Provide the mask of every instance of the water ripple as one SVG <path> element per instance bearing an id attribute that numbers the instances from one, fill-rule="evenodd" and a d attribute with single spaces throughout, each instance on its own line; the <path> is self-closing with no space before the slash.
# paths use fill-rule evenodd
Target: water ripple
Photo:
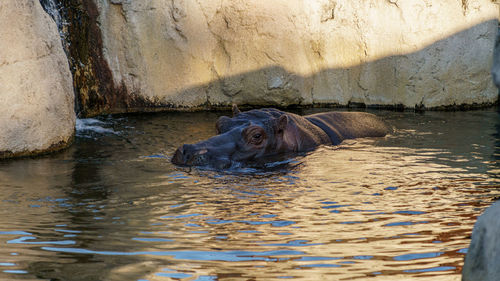
<path id="1" fill-rule="evenodd" d="M 61 153 L 39 158 L 0 162 L 0 215 L 2 222 L 0 232 L 0 279 L 89 280 L 146 280 L 169 279 L 210 280 L 271 280 L 275 279 L 324 280 L 406 279 L 451 280 L 458 278 L 476 217 L 500 195 L 498 176 L 498 113 L 491 111 L 458 113 L 428 112 L 424 114 L 381 111 L 377 113 L 398 129 L 386 138 L 352 140 L 335 147 L 321 147 L 313 152 L 223 172 L 206 169 L 178 168 L 168 161 L 178 146 L 212 136 L 217 113 L 169 114 L 101 117 L 95 120 L 80 120 L 75 145 Z"/>

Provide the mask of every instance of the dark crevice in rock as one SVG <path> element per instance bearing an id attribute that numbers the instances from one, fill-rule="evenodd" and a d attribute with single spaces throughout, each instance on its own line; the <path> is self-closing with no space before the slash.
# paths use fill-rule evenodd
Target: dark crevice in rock
<path id="1" fill-rule="evenodd" d="M 134 94 L 130 94 L 124 84 L 115 84 L 110 68 L 103 55 L 103 45 L 101 31 L 98 22 L 99 12 L 96 3 L 92 0 L 59 0 L 57 7 L 62 24 L 58 24 L 73 77 L 73 82 L 76 103 L 75 107 L 78 117 L 89 117 L 102 114 L 147 110 L 145 109 L 157 106 L 159 104 Z M 46 11 L 50 11 L 51 0 L 40 0 Z"/>

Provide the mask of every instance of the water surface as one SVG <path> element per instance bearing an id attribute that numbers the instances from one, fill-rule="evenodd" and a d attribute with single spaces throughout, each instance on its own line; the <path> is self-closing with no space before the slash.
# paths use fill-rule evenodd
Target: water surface
<path id="1" fill-rule="evenodd" d="M 429 112 L 423 113 L 374 111 L 395 128 L 395 132 L 384 138 L 350 140 L 339 146 L 326 146 L 264 169 L 243 169 L 227 172 L 181 168 L 172 165 L 168 160 L 181 143 L 192 143 L 213 135 L 215 120 L 221 113 L 171 113 L 147 115 L 116 116 L 79 120 L 75 144 L 64 152 L 40 158 L 0 161 L 0 279 L 48 280 L 370 280 L 377 276 L 377 280 L 458 280 L 475 218 L 500 195 L 500 150 L 499 146 L 500 116 L 496 110 L 465 112 Z"/>

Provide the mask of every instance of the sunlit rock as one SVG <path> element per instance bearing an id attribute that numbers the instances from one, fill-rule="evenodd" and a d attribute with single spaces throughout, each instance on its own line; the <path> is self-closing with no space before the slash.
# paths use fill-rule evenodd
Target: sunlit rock
<path id="1" fill-rule="evenodd" d="M 465 261 L 462 273 L 462 281 L 491 281 L 498 280 L 500 273 L 500 216 L 500 202 L 497 202 L 486 210 L 478 219 L 474 227 L 472 235 L 472 239 Z"/>
<path id="2" fill-rule="evenodd" d="M 498 7 L 490 0 L 457 1 L 453 0 L 434 1 L 410 0 L 373 1 L 319 0 L 234 1 L 156 0 L 145 1 L 105 0 L 61 0 L 67 9 L 72 9 L 68 22 L 70 46 L 76 87 L 81 102 L 83 115 L 93 115 L 105 112 L 119 112 L 163 109 L 227 107 L 233 103 L 260 105 L 356 104 L 429 108 L 467 104 L 490 104 L 497 100 L 498 96 L 490 75 L 493 48 L 498 22 Z"/>
<path id="3" fill-rule="evenodd" d="M 74 98 L 71 75 L 66 57 L 63 51 L 56 25 L 43 10 L 38 0 L 1 0 L 0 6 L 0 61 L 0 158 L 16 156 L 30 155 L 60 149 L 70 143 L 74 134 L 75 119 L 74 106 Z"/>

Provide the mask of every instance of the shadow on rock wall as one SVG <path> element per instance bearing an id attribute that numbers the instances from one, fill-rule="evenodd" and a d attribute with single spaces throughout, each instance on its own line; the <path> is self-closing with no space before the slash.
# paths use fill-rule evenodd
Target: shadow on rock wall
<path id="1" fill-rule="evenodd" d="M 482 64 L 472 61 L 477 52 L 490 53 L 493 47 L 483 38 L 476 38 L 472 35 L 491 26 L 491 22 L 484 22 L 436 42 L 416 52 L 402 55 L 393 55 L 347 68 L 327 68 L 306 76 L 290 72 L 280 66 L 273 66 L 246 73 L 221 78 L 205 85 L 189 88 L 173 95 L 187 96 L 201 92 L 207 92 L 207 102 L 200 107 L 209 109 L 229 106 L 233 103 L 252 106 L 340 106 L 396 108 L 398 109 L 413 108 L 420 110 L 429 109 L 466 109 L 489 106 L 498 103 L 498 94 L 493 84 L 489 70 L 485 65 L 491 65 L 491 56 Z M 213 103 L 212 100 L 220 100 L 217 93 L 222 93 L 227 102 L 221 104 Z M 450 54 L 466 54 L 468 55 L 449 58 Z M 464 44 L 464 37 L 468 40 L 470 44 Z"/>

